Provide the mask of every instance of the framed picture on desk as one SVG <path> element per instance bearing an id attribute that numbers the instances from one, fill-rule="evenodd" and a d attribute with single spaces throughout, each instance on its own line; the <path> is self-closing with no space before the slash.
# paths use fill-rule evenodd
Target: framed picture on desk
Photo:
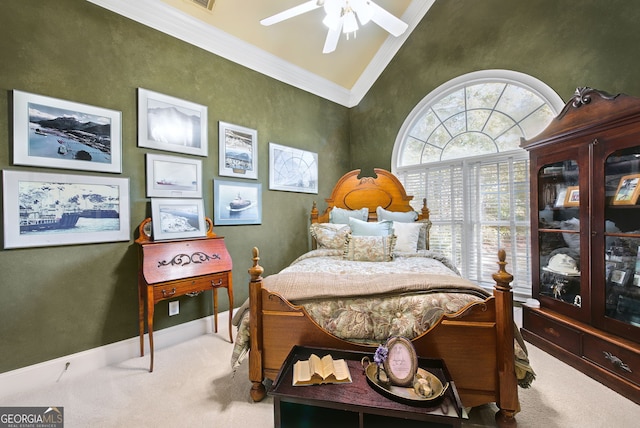
<path id="1" fill-rule="evenodd" d="M 204 237 L 207 231 L 207 227 L 205 219 L 203 199 L 180 199 L 154 198 L 151 200 L 152 208 L 152 216 L 153 240 L 165 240 Z"/>

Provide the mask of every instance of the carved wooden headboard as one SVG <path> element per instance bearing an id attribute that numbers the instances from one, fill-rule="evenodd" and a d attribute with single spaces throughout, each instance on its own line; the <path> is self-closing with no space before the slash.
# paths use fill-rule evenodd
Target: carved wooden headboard
<path id="1" fill-rule="evenodd" d="M 325 199 L 327 206 L 324 212 L 320 215 L 315 202 L 311 214 L 311 223 L 324 223 L 329 222 L 329 214 L 332 208 L 336 207 L 351 210 L 355 210 L 367 207 L 369 211 L 369 221 L 377 221 L 376 209 L 379 205 L 387 211 L 402 212 L 415 211 L 410 202 L 414 196 L 408 196 L 402 184 L 392 173 L 383 169 L 375 168 L 376 177 L 365 177 L 357 178 L 362 170 L 358 169 L 347 173 L 337 182 L 329 198 Z M 426 199 L 423 199 L 423 205 L 418 220 L 429 220 L 429 210 L 426 205 Z"/>

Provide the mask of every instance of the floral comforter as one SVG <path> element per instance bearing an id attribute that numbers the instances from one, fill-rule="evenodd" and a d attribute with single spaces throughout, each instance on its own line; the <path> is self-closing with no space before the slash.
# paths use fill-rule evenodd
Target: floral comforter
<path id="1" fill-rule="evenodd" d="M 396 253 L 393 261 L 380 263 L 349 261 L 342 258 L 342 250 L 312 250 L 297 259 L 280 273 L 284 277 L 306 276 L 319 278 L 326 276 L 330 283 L 347 285 L 359 279 L 363 282 L 369 281 L 378 287 L 371 287 L 378 292 L 363 294 L 361 287 L 334 287 L 338 295 L 322 292 L 327 286 L 311 284 L 304 290 L 304 280 L 299 282 L 301 289 L 291 289 L 276 282 L 278 275 L 266 277 L 263 284 L 266 289 L 278 292 L 294 304 L 303 306 L 312 318 L 325 330 L 336 336 L 349 341 L 373 344 L 384 343 L 390 336 L 402 336 L 411 339 L 426 331 L 445 314 L 455 313 L 470 303 L 485 300 L 490 294 L 480 287 L 460 278 L 458 271 L 447 259 L 435 253 L 423 250 L 416 253 Z M 246 357 L 249 349 L 249 314 L 247 301 L 235 313 L 233 323 L 239 328 L 232 356 L 232 367 L 237 368 Z M 385 278 L 397 278 L 399 272 L 404 279 L 429 277 L 443 279 L 442 283 L 461 281 L 464 288 L 456 288 L 433 285 L 394 289 L 394 285 L 384 286 Z M 524 343 L 516 339 L 516 361 L 522 386 L 528 387 L 534 376 L 529 366 Z M 352 277 L 354 281 L 343 280 Z"/>

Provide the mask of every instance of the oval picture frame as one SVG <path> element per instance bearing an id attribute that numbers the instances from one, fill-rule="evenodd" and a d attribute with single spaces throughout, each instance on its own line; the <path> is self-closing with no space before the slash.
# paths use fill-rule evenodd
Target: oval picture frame
<path id="1" fill-rule="evenodd" d="M 402 386 L 412 386 L 415 374 L 418 368 L 417 355 L 413 344 L 407 339 L 403 337 L 393 337 L 387 340 L 386 346 L 388 350 L 388 354 L 383 364 L 385 371 L 393 385 Z"/>

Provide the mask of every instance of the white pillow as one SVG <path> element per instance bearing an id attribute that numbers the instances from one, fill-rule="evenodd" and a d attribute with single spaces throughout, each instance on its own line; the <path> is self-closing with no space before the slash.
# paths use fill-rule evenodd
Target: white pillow
<path id="1" fill-rule="evenodd" d="M 386 220 L 404 222 L 415 222 L 418 217 L 418 213 L 414 211 L 402 212 L 395 212 L 386 210 L 379 206 L 376 208 L 376 212 L 378 221 Z"/>
<path id="2" fill-rule="evenodd" d="M 395 249 L 398 252 L 417 252 L 418 242 L 420 236 L 420 232 L 423 227 L 423 223 L 407 223 L 394 221 L 393 224 L 394 234 L 397 235 Z"/>

